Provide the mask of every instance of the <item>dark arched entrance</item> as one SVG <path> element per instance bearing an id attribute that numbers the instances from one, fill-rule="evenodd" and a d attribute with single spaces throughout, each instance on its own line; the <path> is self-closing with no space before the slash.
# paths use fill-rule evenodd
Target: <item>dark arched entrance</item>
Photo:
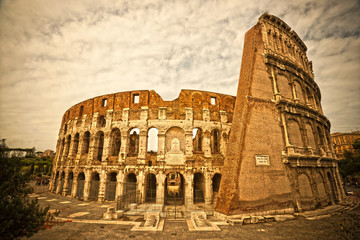
<path id="1" fill-rule="evenodd" d="M 167 175 L 165 181 L 165 204 L 170 205 L 176 205 L 183 204 L 184 202 L 184 178 L 181 173 L 176 172 L 172 172 L 168 174 Z"/>
<path id="2" fill-rule="evenodd" d="M 131 173 L 127 175 L 125 183 L 124 192 L 125 193 L 127 194 L 128 193 L 136 192 L 136 188 L 137 178 L 135 174 L 133 173 Z"/>
<path id="3" fill-rule="evenodd" d="M 68 183 L 66 195 L 71 195 L 73 182 L 73 174 L 71 171 L 68 176 Z"/>
<path id="4" fill-rule="evenodd" d="M 145 197 L 145 202 L 156 202 L 156 176 L 154 174 L 150 173 L 146 176 L 146 180 Z"/>
<path id="5" fill-rule="evenodd" d="M 193 196 L 194 198 L 194 203 L 199 203 L 204 202 L 205 184 L 205 179 L 202 173 L 198 172 L 194 174 L 193 190 L 194 192 Z"/>
<path id="6" fill-rule="evenodd" d="M 106 187 L 105 200 L 114 201 L 115 201 L 116 188 L 117 178 L 117 173 L 113 172 L 108 175 L 108 180 L 106 184 Z"/>
<path id="7" fill-rule="evenodd" d="M 97 200 L 98 198 L 99 189 L 100 179 L 99 175 L 96 171 L 95 173 L 93 173 L 91 178 L 90 185 L 90 194 L 89 199 L 92 200 Z"/>
<path id="8" fill-rule="evenodd" d="M 219 190 L 221 179 L 221 174 L 217 173 L 215 174 L 214 175 L 212 179 L 213 197 L 213 203 L 215 203 L 217 198 L 217 195 Z"/>
<path id="9" fill-rule="evenodd" d="M 63 188 L 65 180 L 65 172 L 62 172 L 61 177 L 60 186 L 59 190 L 59 194 L 62 194 L 63 190 Z"/>
<path id="10" fill-rule="evenodd" d="M 85 179 L 85 175 L 83 172 L 79 174 L 78 177 L 77 191 L 76 196 L 81 200 L 83 200 L 84 194 L 84 189 Z"/>

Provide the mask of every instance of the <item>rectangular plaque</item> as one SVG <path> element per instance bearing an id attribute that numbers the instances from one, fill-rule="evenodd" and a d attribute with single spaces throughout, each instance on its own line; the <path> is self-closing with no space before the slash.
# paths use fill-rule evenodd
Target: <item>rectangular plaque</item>
<path id="1" fill-rule="evenodd" d="M 255 155 L 256 163 L 256 165 L 270 165 L 269 159 L 269 155 Z"/>

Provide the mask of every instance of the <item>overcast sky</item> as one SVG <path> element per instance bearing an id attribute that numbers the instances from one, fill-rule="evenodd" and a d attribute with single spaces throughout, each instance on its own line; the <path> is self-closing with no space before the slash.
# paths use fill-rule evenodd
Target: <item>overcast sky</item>
<path id="1" fill-rule="evenodd" d="M 332 123 L 331 132 L 360 130 L 360 40 L 359 36 L 360 4 L 357 0 L 252 1 L 246 0 L 188 0 L 157 1 L 133 0 L 85 0 L 0 0 L 0 138 L 6 138 L 9 147 L 34 147 L 38 150 L 55 149 L 62 116 L 67 109 L 78 102 L 103 94 L 142 89 L 153 89 L 168 101 L 177 97 L 181 89 L 197 89 L 235 95 L 241 62 L 244 34 L 255 24 L 262 13 L 266 12 L 278 16 L 297 32 L 308 48 L 307 57 L 313 62 L 315 79 L 321 90 L 323 111 Z"/>

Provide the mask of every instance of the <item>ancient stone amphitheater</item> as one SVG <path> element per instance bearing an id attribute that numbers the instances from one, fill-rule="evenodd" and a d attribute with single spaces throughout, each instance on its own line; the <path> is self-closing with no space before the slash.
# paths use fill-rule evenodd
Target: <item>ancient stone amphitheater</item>
<path id="1" fill-rule="evenodd" d="M 255 212 L 289 212 L 300 211 L 342 201 L 344 195 L 337 166 L 330 139 L 330 122 L 323 114 L 320 103 L 321 97 L 319 88 L 315 82 L 311 64 L 306 55 L 307 48 L 295 32 L 279 18 L 265 13 L 259 19 L 258 23 L 246 33 L 237 97 L 217 93 L 192 90 L 182 90 L 178 98 L 172 101 L 165 101 L 153 90 L 122 92 L 96 97 L 77 104 L 66 111 L 63 117 L 58 139 L 50 190 L 57 193 L 86 200 L 107 201 L 118 201 L 120 207 L 127 203 L 154 203 L 164 205 L 179 204 L 191 210 L 200 204 L 214 207 L 218 216 Z"/>

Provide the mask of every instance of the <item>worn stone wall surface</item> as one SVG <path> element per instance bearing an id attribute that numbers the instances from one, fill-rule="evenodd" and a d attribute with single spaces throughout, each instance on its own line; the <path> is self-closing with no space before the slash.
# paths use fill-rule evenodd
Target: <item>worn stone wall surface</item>
<path id="1" fill-rule="evenodd" d="M 229 142 L 227 146 L 225 162 L 222 171 L 222 179 L 215 210 L 222 214 L 229 215 L 250 212 L 268 211 L 283 209 L 292 209 L 296 211 L 313 208 L 321 205 L 341 201 L 344 195 L 340 182 L 340 177 L 330 141 L 330 124 L 328 120 L 322 113 L 320 101 L 321 97 L 319 88 L 315 82 L 311 63 L 306 56 L 306 46 L 294 31 L 285 23 L 276 17 L 266 13 L 259 18 L 258 23 L 246 33 L 245 38 L 243 56 Z"/>

